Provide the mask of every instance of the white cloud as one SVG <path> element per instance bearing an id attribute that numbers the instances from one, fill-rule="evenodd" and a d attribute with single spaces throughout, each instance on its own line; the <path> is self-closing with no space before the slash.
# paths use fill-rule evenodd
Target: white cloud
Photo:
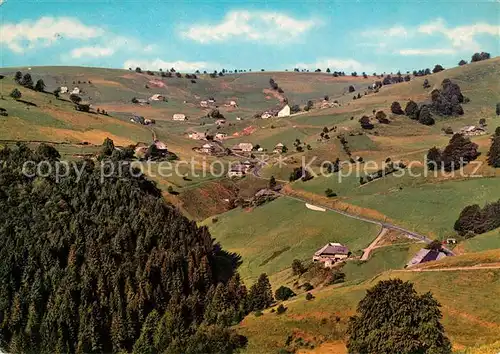
<path id="1" fill-rule="evenodd" d="M 430 55 L 428 56 L 436 55 L 449 54 L 453 54 L 457 51 L 456 50 L 451 48 L 445 48 L 441 49 L 402 49 L 396 52 L 397 53 L 404 56 L 410 56 L 419 55 L 423 56 Z"/>
<path id="2" fill-rule="evenodd" d="M 160 69 L 167 70 L 174 67 L 177 71 L 188 72 L 193 72 L 197 70 L 213 69 L 221 66 L 220 65 L 201 61 L 196 62 L 176 61 L 170 62 L 158 58 L 154 60 L 137 60 L 131 59 L 126 61 L 123 66 L 124 69 L 140 67 L 144 70 L 158 70 Z"/>
<path id="3" fill-rule="evenodd" d="M 51 17 L 42 17 L 36 21 L 30 21 L 28 20 L 17 23 L 6 23 L 0 26 L 0 43 L 7 46 L 12 51 L 18 53 L 22 53 L 27 49 L 22 45 L 27 44 L 27 48 L 35 48 L 38 45 L 49 45 L 60 39 L 68 38 L 71 39 L 85 40 L 102 36 L 104 32 L 101 28 L 88 26 L 81 23 L 78 19 L 66 17 L 61 17 L 57 18 Z"/>
<path id="4" fill-rule="evenodd" d="M 381 37 L 385 38 L 390 37 L 407 37 L 411 34 L 409 30 L 403 26 L 399 25 L 395 25 L 395 26 L 389 28 L 379 29 L 372 29 L 364 31 L 360 34 L 365 37 Z"/>
<path id="5" fill-rule="evenodd" d="M 500 37 L 500 25 L 492 25 L 485 23 L 477 23 L 470 25 L 466 25 L 454 27 L 448 27 L 446 23 L 443 19 L 440 18 L 418 27 L 418 32 L 424 34 L 430 35 L 441 34 L 445 36 L 449 39 L 452 46 L 465 50 L 476 51 L 480 50 L 480 46 L 475 40 L 475 36 L 478 35 L 483 34 Z"/>
<path id="6" fill-rule="evenodd" d="M 115 53 L 115 49 L 111 48 L 102 47 L 96 46 L 92 46 L 90 47 L 84 47 L 76 48 L 71 51 L 71 57 L 74 58 L 90 57 L 92 58 L 105 57 L 113 55 Z"/>
<path id="7" fill-rule="evenodd" d="M 232 11 L 227 14 L 221 23 L 215 24 L 210 24 L 196 25 L 189 27 L 186 31 L 182 32 L 183 36 L 192 40 L 202 43 L 225 41 L 238 36 L 247 40 L 271 43 L 277 43 L 289 40 L 297 37 L 311 29 L 318 22 L 313 20 L 302 20 L 296 19 L 284 14 L 274 12 Z"/>
<path id="8" fill-rule="evenodd" d="M 353 59 L 326 58 L 327 59 L 320 59 L 314 63 L 298 63 L 293 66 L 300 69 L 305 69 L 314 70 L 318 68 L 324 70 L 329 67 L 333 71 L 343 71 L 347 70 L 360 71 L 364 71 L 368 72 L 373 70 L 373 66 L 368 64 L 363 64 Z"/>

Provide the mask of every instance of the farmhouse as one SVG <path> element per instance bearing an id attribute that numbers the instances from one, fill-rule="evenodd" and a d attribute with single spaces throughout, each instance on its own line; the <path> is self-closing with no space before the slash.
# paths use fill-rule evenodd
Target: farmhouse
<path id="1" fill-rule="evenodd" d="M 406 267 L 410 267 L 415 265 L 424 263 L 426 262 L 438 260 L 443 258 L 446 257 L 446 253 L 436 250 L 422 249 L 407 263 Z"/>
<path id="2" fill-rule="evenodd" d="M 195 140 L 200 140 L 205 138 L 205 133 L 193 132 L 189 132 L 188 134 L 188 138 Z"/>
<path id="3" fill-rule="evenodd" d="M 285 105 L 277 114 L 278 117 L 285 117 L 290 116 L 290 112 L 291 113 L 289 105 Z"/>
<path id="4" fill-rule="evenodd" d="M 320 249 L 314 253 L 313 262 L 323 262 L 325 267 L 330 267 L 334 265 L 338 261 L 345 260 L 350 254 L 349 249 L 345 246 L 339 243 L 328 243 Z"/>
<path id="5" fill-rule="evenodd" d="M 268 119 L 274 116 L 270 113 L 266 111 L 267 112 L 264 112 L 261 116 L 262 119 Z"/>
<path id="6" fill-rule="evenodd" d="M 240 143 L 238 144 L 233 146 L 231 150 L 235 152 L 251 152 L 253 149 L 253 144 L 249 143 Z"/>
<path id="7" fill-rule="evenodd" d="M 273 151 L 275 153 L 283 153 L 284 145 L 285 144 L 279 143 L 275 146 L 275 147 Z"/>
<path id="8" fill-rule="evenodd" d="M 226 138 L 227 138 L 227 134 L 222 132 L 220 132 L 216 134 L 214 138 L 217 140 L 222 140 Z"/>
<path id="9" fill-rule="evenodd" d="M 215 150 L 215 146 L 213 144 L 207 143 L 201 147 L 200 152 L 207 154 L 212 154 Z"/>
<path id="10" fill-rule="evenodd" d="M 216 120 L 215 124 L 218 126 L 224 125 L 226 122 L 226 120 L 224 119 L 220 119 Z"/>
<path id="11" fill-rule="evenodd" d="M 208 108 L 209 106 L 208 102 L 204 100 L 205 101 L 200 101 L 200 106 L 204 108 Z"/>
<path id="12" fill-rule="evenodd" d="M 165 96 L 164 96 L 160 94 L 155 94 L 148 99 L 151 101 L 163 101 L 165 100 Z"/>
<path id="13" fill-rule="evenodd" d="M 71 94 L 74 94 L 79 95 L 81 91 L 80 90 L 78 87 L 75 87 L 71 92 Z"/>
<path id="14" fill-rule="evenodd" d="M 159 140 L 155 140 L 154 143 L 155 147 L 159 150 L 163 150 L 166 151 L 167 149 L 167 145 L 161 141 Z"/>
<path id="15" fill-rule="evenodd" d="M 232 178 L 235 177 L 241 177 L 245 176 L 246 172 L 246 167 L 242 165 L 236 165 L 232 167 L 228 173 L 228 177 Z"/>
<path id="16" fill-rule="evenodd" d="M 185 115 L 186 114 L 177 113 L 173 115 L 173 120 L 176 121 L 185 121 L 187 119 Z"/>
<path id="17" fill-rule="evenodd" d="M 149 104 L 148 100 L 144 99 L 137 99 L 136 103 L 137 102 L 140 106 L 141 105 Z"/>
<path id="18" fill-rule="evenodd" d="M 60 89 L 60 93 L 63 94 L 67 93 L 68 91 L 68 87 L 64 86 L 62 86 L 58 89 Z"/>
<path id="19" fill-rule="evenodd" d="M 461 129 L 461 133 L 465 135 L 470 136 L 484 135 L 486 132 L 484 128 L 476 126 L 467 126 Z"/>

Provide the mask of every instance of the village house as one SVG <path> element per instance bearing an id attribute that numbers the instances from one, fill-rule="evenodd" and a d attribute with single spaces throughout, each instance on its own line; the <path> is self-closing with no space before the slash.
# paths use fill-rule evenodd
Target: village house
<path id="1" fill-rule="evenodd" d="M 243 119 L 240 117 L 236 117 L 237 122 L 238 121 L 241 121 Z"/>
<path id="2" fill-rule="evenodd" d="M 224 125 L 226 122 L 226 120 L 224 119 L 219 119 L 215 121 L 215 124 L 218 126 Z"/>
<path id="3" fill-rule="evenodd" d="M 237 108 L 238 107 L 236 101 L 232 100 L 230 102 L 225 104 L 226 108 L 227 107 Z"/>
<path id="4" fill-rule="evenodd" d="M 277 114 L 278 117 L 285 117 L 290 116 L 291 113 L 289 105 L 285 105 Z"/>
<path id="5" fill-rule="evenodd" d="M 200 101 L 200 106 L 204 108 L 208 108 L 209 106 L 208 102 L 204 100 L 205 101 Z"/>
<path id="6" fill-rule="evenodd" d="M 284 144 L 280 143 L 278 143 L 275 147 L 273 151 L 273 153 L 281 153 L 279 154 L 283 153 Z"/>
<path id="7" fill-rule="evenodd" d="M 241 177 L 245 176 L 246 172 L 246 170 L 245 166 L 241 165 L 235 165 L 234 167 L 233 165 L 228 173 L 228 177 L 232 178 L 235 177 Z"/>
<path id="8" fill-rule="evenodd" d="M 62 94 L 66 94 L 68 91 L 68 87 L 64 86 L 62 86 L 58 89 L 60 89 L 60 93 Z"/>
<path id="9" fill-rule="evenodd" d="M 227 134 L 222 132 L 220 132 L 214 135 L 216 136 L 214 138 L 217 140 L 222 140 L 226 138 L 227 138 Z"/>
<path id="10" fill-rule="evenodd" d="M 148 99 L 151 101 L 163 101 L 165 100 L 165 96 L 164 96 L 160 94 L 155 94 Z"/>
<path id="11" fill-rule="evenodd" d="M 446 255 L 444 252 L 437 250 L 422 249 L 407 263 L 406 267 L 410 267 L 415 265 L 437 260 L 444 258 Z"/>
<path id="12" fill-rule="evenodd" d="M 75 87 L 71 92 L 71 94 L 74 94 L 79 95 L 81 91 L 80 90 L 78 87 Z"/>
<path id="13" fill-rule="evenodd" d="M 137 103 L 140 105 L 142 105 L 149 104 L 148 100 L 144 99 L 137 99 Z"/>
<path id="14" fill-rule="evenodd" d="M 266 111 L 267 112 L 264 112 L 261 116 L 262 119 L 268 119 L 274 116 L 270 113 Z"/>
<path id="15" fill-rule="evenodd" d="M 234 145 L 231 149 L 232 151 L 237 152 L 251 152 L 253 149 L 253 144 L 249 143 L 240 143 L 236 145 Z"/>
<path id="16" fill-rule="evenodd" d="M 475 136 L 487 134 L 484 128 L 476 126 L 467 126 L 461 129 L 461 133 L 467 136 Z"/>
<path id="17" fill-rule="evenodd" d="M 215 149 L 214 145 L 210 143 L 206 143 L 201 147 L 200 152 L 207 154 L 212 154 L 215 150 Z"/>
<path id="18" fill-rule="evenodd" d="M 190 132 L 186 135 L 188 135 L 188 138 L 195 140 L 201 140 L 205 138 L 205 133 L 194 132 Z"/>
<path id="19" fill-rule="evenodd" d="M 319 262 L 323 263 L 326 268 L 332 267 L 336 262 L 344 260 L 348 258 L 350 254 L 349 249 L 345 246 L 339 243 L 328 243 L 319 250 L 315 252 L 313 258 L 312 257 L 313 262 Z"/>
<path id="20" fill-rule="evenodd" d="M 185 121 L 187 119 L 185 115 L 186 114 L 177 113 L 173 115 L 173 120 L 176 121 Z"/>
<path id="21" fill-rule="evenodd" d="M 253 163 L 251 161 L 247 160 L 240 163 L 240 165 L 244 167 L 246 172 L 247 172 L 253 167 Z"/>
<path id="22" fill-rule="evenodd" d="M 167 150 L 167 145 L 163 142 L 159 140 L 155 140 L 154 143 L 155 147 L 159 150 L 167 151 L 168 149 Z"/>

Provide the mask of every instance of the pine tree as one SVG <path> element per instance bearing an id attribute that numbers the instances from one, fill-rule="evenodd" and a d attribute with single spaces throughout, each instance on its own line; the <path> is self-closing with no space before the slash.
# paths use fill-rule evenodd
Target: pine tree
<path id="1" fill-rule="evenodd" d="M 31 75 L 28 73 L 26 73 L 23 77 L 20 83 L 23 86 L 27 88 L 33 88 L 33 81 Z"/>
<path id="2" fill-rule="evenodd" d="M 21 98 L 22 96 L 21 92 L 16 88 L 10 93 L 10 97 L 11 97 L 17 100 Z"/>
<path id="3" fill-rule="evenodd" d="M 275 188 L 277 184 L 276 180 L 274 176 L 271 176 L 270 180 L 269 181 L 269 187 L 270 189 L 274 189 Z"/>
<path id="4" fill-rule="evenodd" d="M 43 80 L 41 79 L 40 79 L 36 82 L 35 89 L 35 90 L 39 92 L 43 92 L 44 91 L 46 86 Z"/>
<path id="5" fill-rule="evenodd" d="M 252 285 L 248 296 L 249 310 L 251 311 L 262 310 L 270 306 L 274 302 L 271 286 L 267 274 L 263 273 L 259 277 L 256 283 Z"/>
<path id="6" fill-rule="evenodd" d="M 22 72 L 18 71 L 17 71 L 14 78 L 15 82 L 17 82 L 19 84 L 21 82 L 22 76 Z"/>

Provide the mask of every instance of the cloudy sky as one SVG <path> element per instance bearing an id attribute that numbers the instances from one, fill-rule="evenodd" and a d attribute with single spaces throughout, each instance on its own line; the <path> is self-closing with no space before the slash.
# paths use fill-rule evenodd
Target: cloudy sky
<path id="1" fill-rule="evenodd" d="M 346 71 L 403 71 L 429 67 L 438 63 L 447 67 L 454 66 L 462 58 L 469 60 L 472 53 L 485 50 L 495 56 L 500 55 L 500 3 L 496 1 L 466 1 L 462 0 L 425 2 L 409 1 L 279 1 L 275 0 L 248 2 L 229 0 L 157 1 L 115 0 L 0 0 L 0 66 L 77 65 L 124 68 L 139 66 L 144 69 L 158 70 L 173 67 L 182 71 L 225 69 L 282 70 L 296 67 L 312 69 L 316 68 Z"/>

